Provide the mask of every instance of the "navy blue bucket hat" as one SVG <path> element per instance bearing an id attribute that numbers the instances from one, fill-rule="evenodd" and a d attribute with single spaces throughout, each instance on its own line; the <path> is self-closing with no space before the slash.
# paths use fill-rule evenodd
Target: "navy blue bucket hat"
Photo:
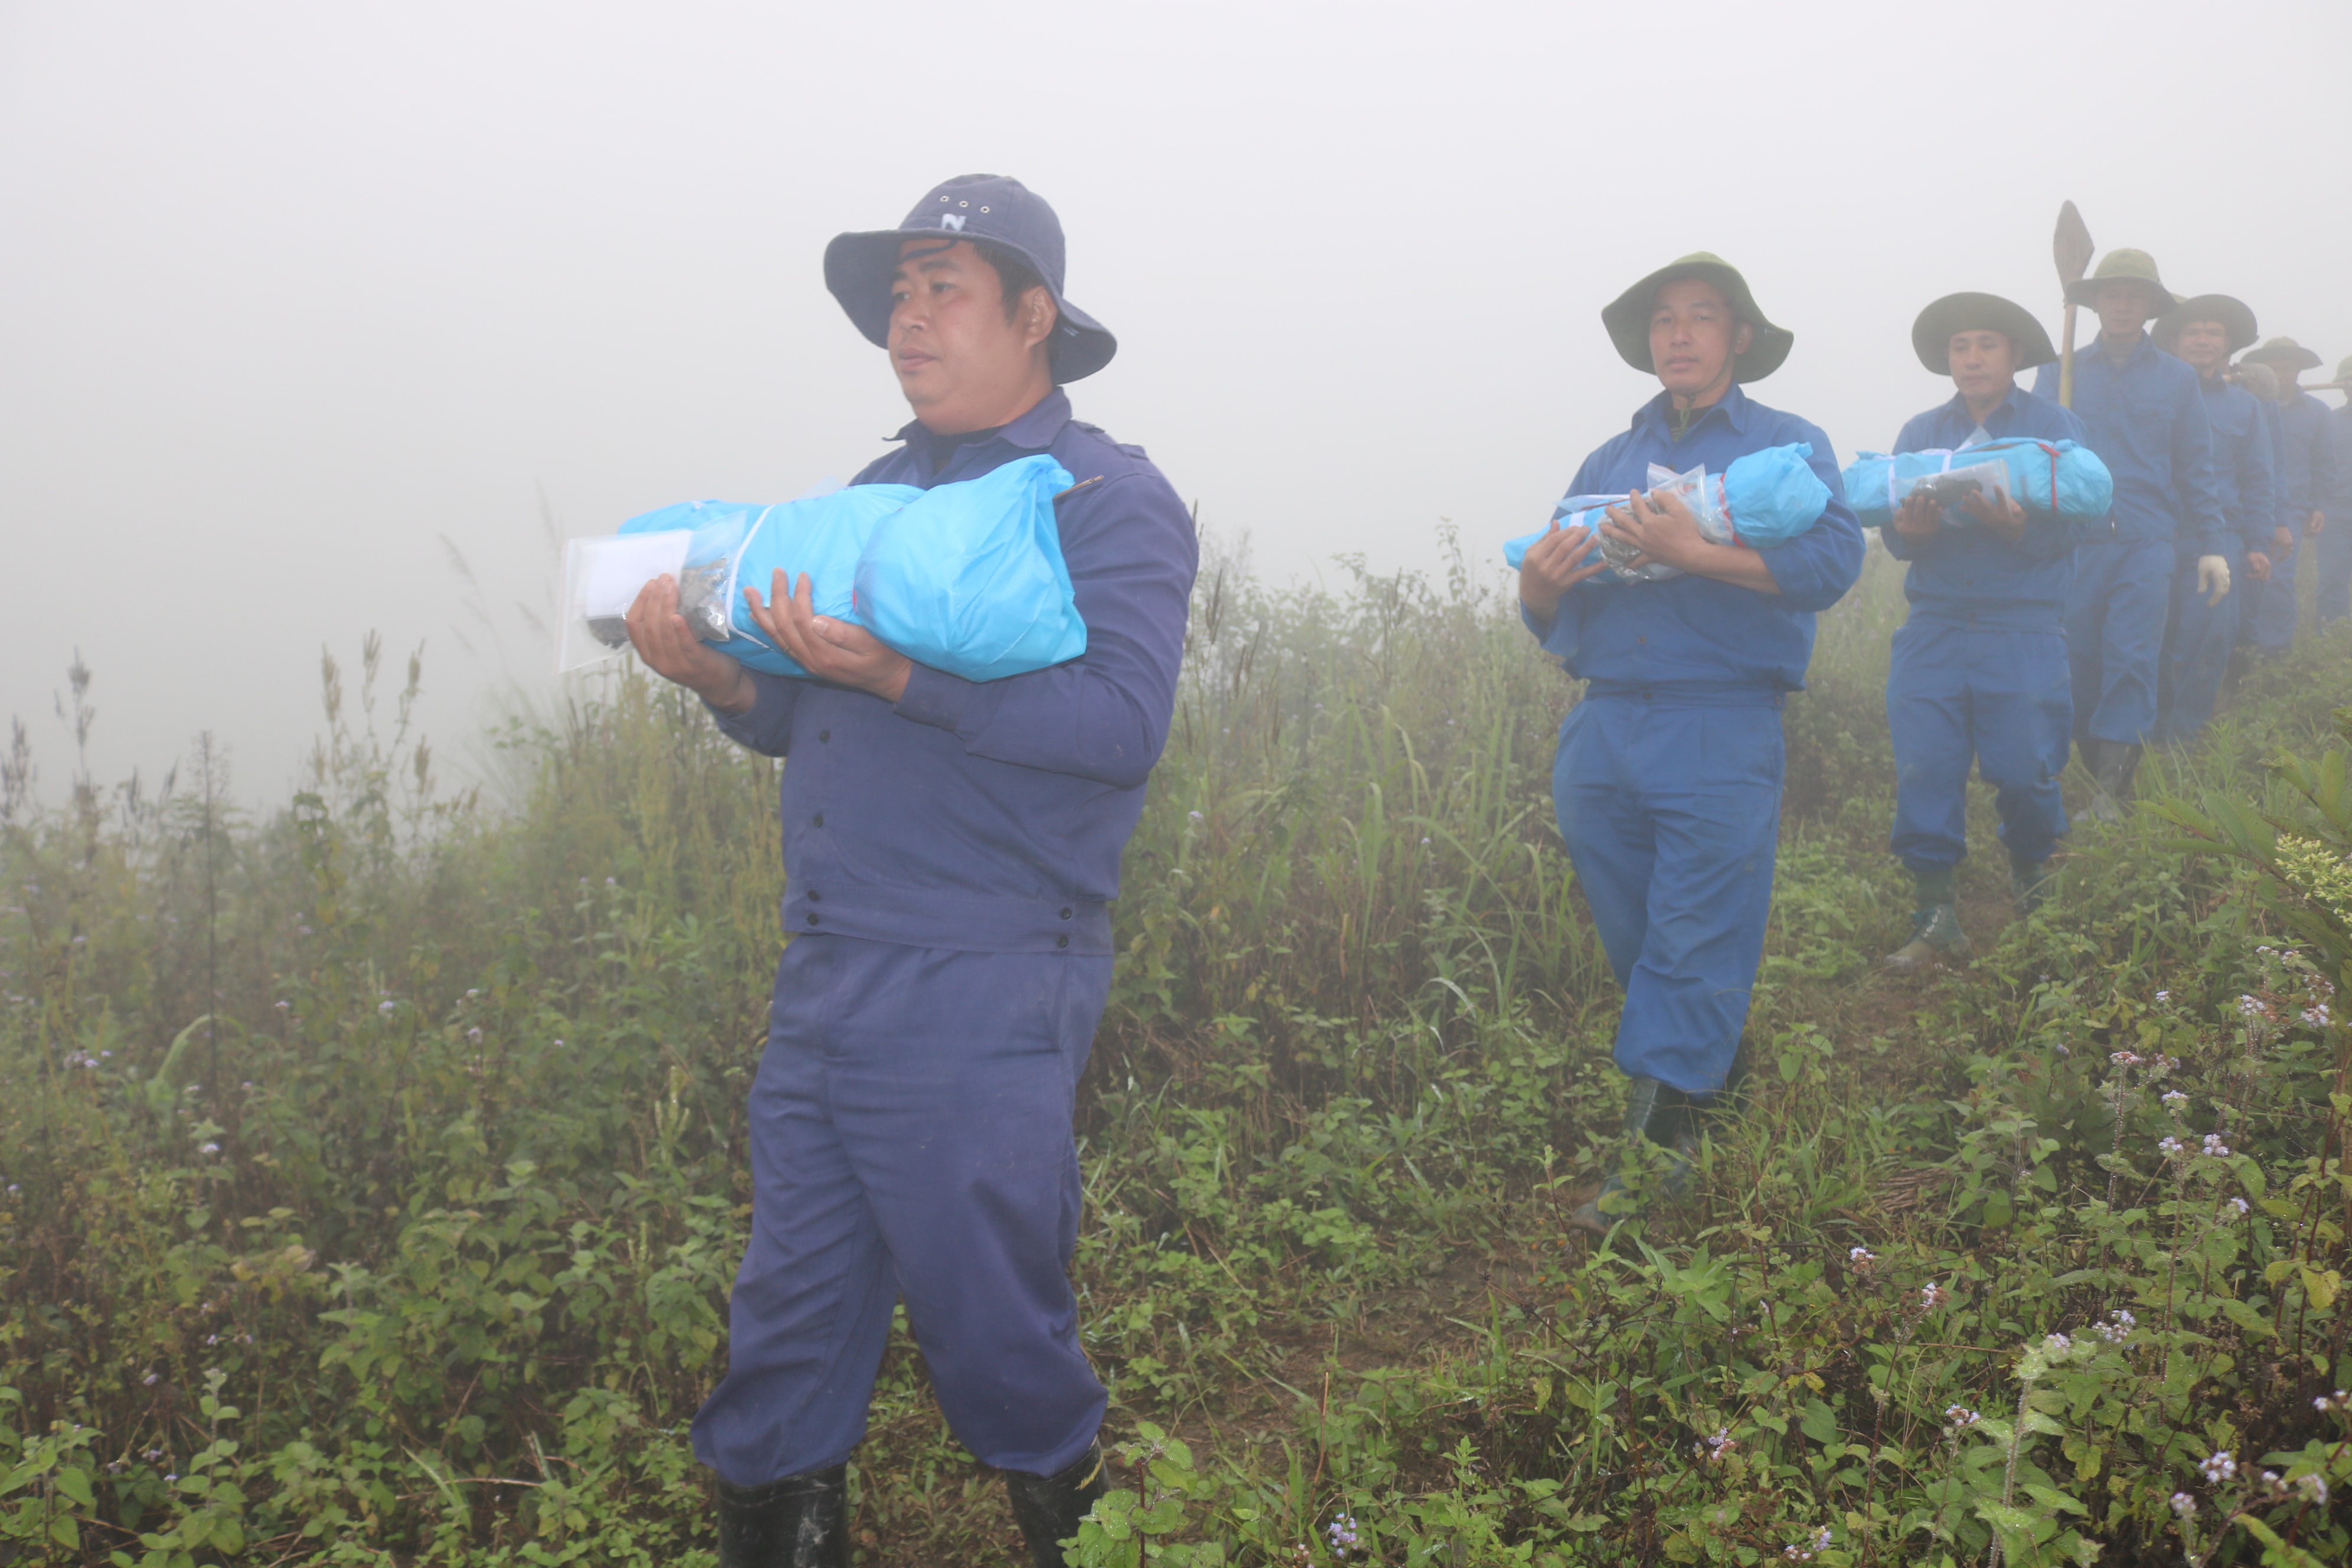
<path id="1" fill-rule="evenodd" d="M 1043 279 L 1059 311 L 1050 354 L 1056 383 L 1066 384 L 1095 373 L 1113 359 L 1117 347 L 1115 336 L 1064 297 L 1065 238 L 1052 206 L 1012 177 L 971 174 L 947 181 L 929 191 L 896 229 L 839 234 L 828 244 L 824 258 L 825 284 L 862 334 L 877 345 L 887 347 L 893 277 L 902 242 L 909 237 L 981 240 L 1023 258 Z"/>

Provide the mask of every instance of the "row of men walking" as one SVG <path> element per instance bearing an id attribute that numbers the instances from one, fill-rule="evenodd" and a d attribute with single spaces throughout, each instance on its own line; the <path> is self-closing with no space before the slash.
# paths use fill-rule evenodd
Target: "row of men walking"
<path id="1" fill-rule="evenodd" d="M 2116 480 L 2113 516 L 2093 524 L 2012 515 L 1955 530 L 1925 495 L 1906 503 L 1884 536 L 1891 552 L 1907 561 L 1912 617 L 1895 639 L 1887 702 L 1899 783 L 1893 847 L 1917 883 L 1914 930 L 1888 962 L 1910 969 L 1965 955 L 1953 879 L 1965 849 L 1966 784 L 1970 757 L 1993 786 L 2016 897 L 2029 908 L 2041 897 L 2048 858 L 2067 826 L 2058 784 L 2073 742 L 2094 782 L 2091 814 L 2112 820 L 2129 799 L 2146 747 L 2192 742 L 2211 717 L 2233 661 L 2280 654 L 2296 636 L 2298 558 L 2311 556 L 2322 627 L 2352 610 L 2352 411 L 2331 415 L 2298 381 L 2321 358 L 2285 336 L 2260 342 L 2253 310 L 2228 294 L 2174 295 L 2145 251 L 2118 250 L 2069 293 L 2098 320 L 2097 337 L 2074 357 L 2070 408 L 2054 400 L 2063 376 L 2057 352 L 2031 311 L 1992 295 L 1958 294 L 1933 302 L 1915 323 L 1914 346 L 1927 367 L 1954 377 L 1955 398 L 1905 426 L 1897 450 L 1958 447 L 2004 436 L 2077 439 L 2099 454 Z M 2016 387 L 2015 374 L 2035 368 L 2034 391 Z"/>
<path id="2" fill-rule="evenodd" d="M 1189 510 L 1145 452 L 1076 417 L 1067 388 L 1112 362 L 1118 341 L 1065 292 L 1066 239 L 1053 207 L 1015 179 L 974 174 L 933 186 L 894 227 L 841 234 L 825 249 L 824 279 L 853 326 L 882 352 L 912 417 L 857 481 L 932 489 L 1045 452 L 1079 481 L 1055 500 L 1057 538 L 1088 642 L 1076 660 L 983 683 L 921 665 L 854 622 L 816 613 L 807 576 L 743 585 L 750 615 L 811 679 L 756 672 L 697 637 L 667 576 L 646 587 L 626 623 L 646 667 L 700 697 L 728 736 L 780 759 L 785 927 L 761 1065 L 747 1104 L 752 1227 L 730 1304 L 729 1371 L 693 1423 L 695 1452 L 715 1470 L 719 1568 L 846 1568 L 847 1478 L 896 1308 L 903 1304 L 944 1416 L 977 1458 L 1002 1470 L 1032 1563 L 1054 1568 L 1108 1481 L 1098 1436 L 1107 1407 L 1068 1276 L 1084 1203 L 1072 1111 L 1110 987 L 1121 856 L 1170 730 L 1199 553 Z M 1527 628 L 1587 689 L 1563 722 L 1552 787 L 1561 831 L 1625 1000 L 1613 1054 L 1631 1081 L 1624 1129 L 1670 1188 L 1689 1179 L 1700 1120 L 1734 1072 L 1769 909 L 1783 768 L 1781 704 L 1803 685 L 1816 620 L 1860 575 L 1865 541 L 1822 430 L 1747 395 L 1793 348 L 1734 267 L 1700 254 L 1650 272 L 1601 311 L 1617 353 L 1660 389 L 1581 464 L 1570 492 L 1628 497 L 1594 527 L 1560 520 L 1527 552 L 1517 587 Z M 2289 389 L 2309 356 L 2273 341 L 2231 381 L 2225 356 L 2252 339 L 2251 313 L 2213 295 L 2177 305 L 2146 260 L 2120 252 L 2085 289 L 2103 332 L 2075 361 L 2075 410 L 2048 397 L 2050 342 L 2027 311 L 1988 294 L 1950 295 L 1922 312 L 1914 342 L 1957 395 L 1906 425 L 1901 443 L 1917 450 L 2012 435 L 2085 440 L 2115 473 L 2116 515 L 2095 528 L 1975 497 L 1965 521 L 1916 502 L 1883 533 L 1907 568 L 1913 614 L 1897 640 L 1888 700 L 1901 782 L 1894 847 L 1920 882 L 1914 959 L 1959 950 L 1951 895 L 1971 757 L 1994 783 L 2018 890 L 2033 899 L 2064 822 L 2057 779 L 2079 740 L 2110 802 L 2126 796 L 2139 747 L 2203 722 L 2252 584 L 2265 595 L 2248 621 L 2263 647 L 2292 634 L 2270 603 L 2335 496 L 2323 413 L 2298 393 L 2272 418 L 2242 385 L 2269 364 Z M 1768 550 L 1708 539 L 1683 498 L 1648 478 L 1803 442 L 1825 500 L 1810 528 Z M 1571 1218 L 1605 1231 L 1656 1189 L 1612 1176 Z M 2346 529 L 2321 570 L 2322 615 L 2343 615 Z M 2158 318 L 2177 359 L 2147 338 Z"/>

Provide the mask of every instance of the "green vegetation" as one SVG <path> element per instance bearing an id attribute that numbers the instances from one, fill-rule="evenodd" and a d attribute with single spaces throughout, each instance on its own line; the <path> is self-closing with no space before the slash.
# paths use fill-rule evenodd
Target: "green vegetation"
<path id="1" fill-rule="evenodd" d="M 1793 701 L 1780 891 L 1740 1107 L 1715 1122 L 1700 1190 L 1591 1246 L 1562 1228 L 1572 1194 L 1620 1158 L 1608 1045 L 1618 1004 L 1549 818 L 1552 732 L 1573 691 L 1470 571 L 1276 594 L 1214 567 L 1202 578 L 1181 715 L 1128 860 L 1118 978 L 1081 1109 L 1091 1203 L 1076 1271 L 1123 1483 L 1076 1549 L 1085 1564 L 1939 1563 L 2342 1563 L 2352 1542 L 2347 1228 L 2352 805 L 2334 704 L 2352 687 L 2345 635 L 2252 677 L 2205 747 L 2151 762 L 2135 821 L 2077 832 L 2053 902 L 2030 923 L 2010 920 L 1985 799 L 1962 889 L 1979 963 L 1923 982 L 1874 971 L 1906 922 L 1906 887 L 1883 849 L 1892 793 L 1880 691 L 1898 601 L 1885 561 L 1823 627 L 1811 693 Z M 203 786 L 74 788 L 58 809 L 32 805 L 20 731 L 0 850 L 0 1563 L 708 1563 L 709 1509 L 683 1428 L 723 1355 L 723 1300 L 746 1220 L 741 1111 L 777 942 L 773 766 L 719 740 L 698 710 L 634 678 L 501 739 L 511 799 L 445 798 L 370 649 L 348 693 L 332 666 L 314 784 L 284 810 L 247 819 Z M 854 1471 L 855 1530 L 866 1563 L 1008 1563 L 1015 1537 L 999 1489 L 948 1436 L 901 1334 Z"/>

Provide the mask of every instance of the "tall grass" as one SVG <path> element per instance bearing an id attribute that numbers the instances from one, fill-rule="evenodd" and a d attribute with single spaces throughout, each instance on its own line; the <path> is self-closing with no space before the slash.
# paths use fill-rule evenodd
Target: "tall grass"
<path id="1" fill-rule="evenodd" d="M 1906 907 L 1885 843 L 1892 791 L 1881 691 L 1899 598 L 1889 562 L 1823 622 L 1809 693 L 1792 700 L 1781 871 L 1743 1110 L 1715 1126 L 1704 1193 L 1593 1249 L 1570 1243 L 1561 1204 L 1618 1159 L 1608 1046 L 1617 1001 L 1550 819 L 1549 768 L 1573 686 L 1538 655 L 1497 583 L 1457 556 L 1434 577 L 1348 571 L 1339 590 L 1269 589 L 1213 553 L 1200 587 L 1176 726 L 1125 864 L 1117 984 L 1081 1103 L 1090 1208 L 1077 1268 L 1087 1332 L 1141 1489 L 1173 1504 L 1086 1547 L 1091 1561 L 1334 1562 L 1337 1512 L 1360 1537 L 1349 1562 L 1746 1561 L 1801 1545 L 1822 1561 L 2032 1560 L 2253 1549 L 2211 1486 L 2186 1525 L 2166 1501 L 2213 1447 L 2284 1451 L 2331 1429 L 2310 1400 L 2352 1377 L 2327 1272 L 2341 1279 L 2341 1028 L 2282 1025 L 2249 1049 L 2238 994 L 2296 1018 L 2322 982 L 2251 870 L 2189 854 L 2157 817 L 2077 837 L 2056 907 L 2000 932 L 1997 868 L 1969 879 L 1985 963 L 1926 986 L 1874 975 Z M 741 1113 L 777 946 L 776 765 L 720 741 L 695 705 L 625 670 L 495 736 L 520 783 L 500 810 L 444 785 L 408 717 L 422 669 L 393 684 L 373 640 L 352 670 L 323 667 L 321 734 L 306 788 L 278 811 L 240 816 L 221 778 L 102 789 L 79 771 L 63 805 L 37 808 L 21 729 L 0 808 L 0 1561 L 677 1562 L 709 1551 L 708 1509 L 681 1431 L 722 1356 L 723 1299 L 748 1215 Z M 904 1335 L 896 1338 L 856 1476 L 860 1551 L 889 1563 L 1006 1561 L 1009 1519 L 940 1423 Z M 2300 822 L 2317 809 L 2263 759 L 2324 747 L 2352 661 L 2342 637 L 2255 673 L 2205 747 L 2153 763 L 2149 783 L 2180 805 L 2234 798 Z M 2223 1247 L 2144 1153 L 2175 1112 L 2105 1058 L 2122 1045 L 2177 1058 L 2198 1120 L 2250 1151 L 2180 1175 L 2274 1202 Z M 2065 1453 L 2011 1417 L 2022 1345 L 2128 1302 L 2167 1339 L 2047 1363 L 2025 1388 Z M 2242 1496 L 2242 1518 L 2311 1542 L 2352 1539 L 2308 1497 Z"/>

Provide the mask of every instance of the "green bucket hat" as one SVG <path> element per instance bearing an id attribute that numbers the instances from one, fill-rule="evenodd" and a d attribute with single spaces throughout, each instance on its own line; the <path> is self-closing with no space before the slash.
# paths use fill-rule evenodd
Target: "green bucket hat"
<path id="1" fill-rule="evenodd" d="M 1783 363 L 1793 344 L 1793 332 L 1771 323 L 1762 313 L 1739 270 L 1711 253 L 1696 251 L 1658 269 L 1630 287 L 1601 312 L 1604 325 L 1622 359 L 1643 374 L 1656 374 L 1649 345 L 1649 325 L 1657 290 L 1666 283 L 1687 278 L 1701 279 L 1717 286 L 1730 301 L 1740 321 L 1754 329 L 1750 347 L 1734 360 L 1734 381 L 1751 382 L 1768 377 Z"/>
<path id="2" fill-rule="evenodd" d="M 2172 342 L 2188 322 L 2208 321 L 2223 324 L 2228 338 L 2228 353 L 2234 354 L 2256 342 L 2259 334 L 2253 311 L 2242 301 L 2226 294 L 2210 293 L 2183 299 L 2157 321 L 2153 331 L 2158 342 Z"/>
<path id="3" fill-rule="evenodd" d="M 1911 333 L 1916 353 L 1931 374 L 1948 376 L 1950 338 L 1962 331 L 1991 330 L 2008 336 L 2016 352 L 2019 370 L 2056 360 L 2058 354 L 2045 330 L 2030 311 L 2003 297 L 1979 292 L 1960 292 L 1945 296 L 1926 306 L 1915 321 Z"/>
<path id="4" fill-rule="evenodd" d="M 2290 337 L 2275 335 L 2244 355 L 2246 359 L 2296 372 L 2317 368 L 2324 363 L 2317 353 L 2301 345 Z"/>
<path id="5" fill-rule="evenodd" d="M 2140 284 L 2152 292 L 2155 313 L 2159 314 L 2172 308 L 2175 296 L 2162 284 L 2155 259 L 2147 252 L 2130 247 L 2112 251 L 2100 261 L 2093 274 L 2068 286 L 2064 293 L 2067 303 L 2086 307 L 2095 306 L 2097 287 L 2106 281 L 2126 280 Z"/>

